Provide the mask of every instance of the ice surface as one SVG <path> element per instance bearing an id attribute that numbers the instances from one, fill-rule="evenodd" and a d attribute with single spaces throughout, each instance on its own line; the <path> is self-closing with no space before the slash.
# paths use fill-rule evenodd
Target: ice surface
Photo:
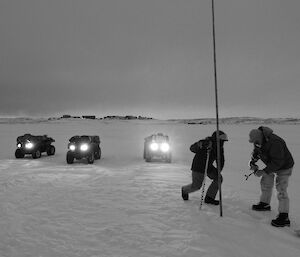
<path id="1" fill-rule="evenodd" d="M 11 123 L 0 123 L 0 257 L 76 257 L 115 256 L 130 257 L 186 256 L 217 257 L 273 257 L 280 256 L 291 257 L 300 256 L 300 243 L 292 229 L 299 228 L 300 220 L 300 175 L 298 163 L 300 148 L 299 125 L 270 125 L 276 133 L 285 139 L 295 159 L 296 163 L 289 187 L 291 206 L 290 216 L 292 224 L 292 228 L 273 228 L 269 223 L 277 214 L 276 191 L 272 200 L 272 211 L 267 213 L 258 213 L 250 210 L 250 206 L 259 199 L 259 179 L 252 175 L 246 182 L 244 174 L 248 173 L 247 165 L 252 146 L 248 143 L 248 131 L 258 125 L 233 124 L 220 126 L 229 135 L 229 141 L 225 145 L 225 158 L 223 193 L 223 218 L 219 214 L 219 207 L 205 205 L 199 212 L 200 191 L 190 195 L 190 201 L 182 201 L 180 193 L 181 186 L 190 182 L 190 166 L 193 156 L 188 147 L 196 141 L 211 134 L 216 128 L 212 125 L 190 125 L 171 122 L 149 121 L 122 121 L 71 120 L 67 121 L 54 121 Z M 81 162 L 68 165 L 65 160 L 68 140 L 71 136 L 81 134 L 99 135 L 101 139 L 102 158 L 91 165 Z M 55 139 L 56 155 L 48 157 L 44 155 L 39 159 L 34 160 L 30 157 L 22 159 L 14 159 L 17 136 L 25 134 L 47 134 Z M 168 134 L 173 151 L 173 163 L 146 163 L 143 159 L 143 143 L 146 136 L 158 132 Z"/>

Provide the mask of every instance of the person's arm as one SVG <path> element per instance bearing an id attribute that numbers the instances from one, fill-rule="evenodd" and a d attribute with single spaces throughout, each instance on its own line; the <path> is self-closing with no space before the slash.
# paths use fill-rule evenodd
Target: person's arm
<path id="1" fill-rule="evenodd" d="M 271 146 L 268 158 L 268 161 L 264 164 L 266 164 L 266 166 L 263 170 L 268 174 L 272 172 L 274 172 L 280 169 L 284 164 L 284 147 L 282 142 L 278 141 L 274 141 Z"/>
<path id="2" fill-rule="evenodd" d="M 199 149 L 199 146 L 198 145 L 200 141 L 196 142 L 190 146 L 190 151 L 194 153 L 197 153 Z"/>
<path id="3" fill-rule="evenodd" d="M 210 138 L 205 138 L 207 139 L 200 140 L 196 142 L 190 146 L 190 151 L 192 151 L 194 153 L 198 153 L 200 150 L 207 149 L 212 146 L 212 144 L 210 140 L 208 139 Z"/>

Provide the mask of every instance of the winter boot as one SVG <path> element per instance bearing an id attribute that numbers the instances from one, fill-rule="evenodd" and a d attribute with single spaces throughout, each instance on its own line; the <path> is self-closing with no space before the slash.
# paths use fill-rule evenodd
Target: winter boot
<path id="1" fill-rule="evenodd" d="M 183 200 L 187 201 L 188 199 L 189 201 L 189 197 L 188 193 L 185 193 L 182 188 L 181 191 L 181 192 Z"/>
<path id="2" fill-rule="evenodd" d="M 219 205 L 219 201 L 212 198 L 208 196 L 206 196 L 204 201 L 206 204 Z"/>
<path id="3" fill-rule="evenodd" d="M 288 213 L 279 213 L 279 214 L 276 219 L 272 220 L 271 225 L 277 227 L 281 227 L 290 226 L 290 221 L 288 215 Z"/>
<path id="4" fill-rule="evenodd" d="M 257 203 L 259 204 L 252 205 L 252 210 L 259 211 L 269 211 L 271 210 L 271 206 L 269 204 L 262 202 Z"/>

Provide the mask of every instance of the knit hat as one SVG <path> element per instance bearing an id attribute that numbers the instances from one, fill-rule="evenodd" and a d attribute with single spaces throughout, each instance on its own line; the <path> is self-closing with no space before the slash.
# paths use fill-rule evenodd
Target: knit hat
<path id="1" fill-rule="evenodd" d="M 263 134 L 261 130 L 257 129 L 254 129 L 250 131 L 249 136 L 249 142 L 252 143 L 261 143 L 263 136 Z"/>

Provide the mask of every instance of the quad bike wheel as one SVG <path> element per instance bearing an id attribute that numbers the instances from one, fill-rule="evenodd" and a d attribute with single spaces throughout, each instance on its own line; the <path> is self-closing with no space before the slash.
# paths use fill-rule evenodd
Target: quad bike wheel
<path id="1" fill-rule="evenodd" d="M 95 156 L 94 156 L 96 160 L 101 159 L 101 153 L 102 155 L 101 150 L 101 148 L 99 148 L 98 152 L 95 152 Z"/>
<path id="2" fill-rule="evenodd" d="M 94 153 L 91 153 L 87 158 L 87 160 L 89 164 L 93 164 L 95 159 Z"/>
<path id="3" fill-rule="evenodd" d="M 68 164 L 73 164 L 74 162 L 74 157 L 72 153 L 70 152 L 68 152 L 66 156 L 66 160 Z"/>
<path id="4" fill-rule="evenodd" d="M 47 155 L 50 156 L 55 154 L 55 147 L 52 145 L 51 144 L 47 150 Z"/>
<path id="5" fill-rule="evenodd" d="M 15 154 L 15 156 L 17 159 L 24 158 L 25 154 L 24 153 L 21 149 L 16 149 Z"/>
<path id="6" fill-rule="evenodd" d="M 41 157 L 41 153 L 40 150 L 36 150 L 36 151 L 32 153 L 33 160 L 34 159 L 36 159 Z"/>

